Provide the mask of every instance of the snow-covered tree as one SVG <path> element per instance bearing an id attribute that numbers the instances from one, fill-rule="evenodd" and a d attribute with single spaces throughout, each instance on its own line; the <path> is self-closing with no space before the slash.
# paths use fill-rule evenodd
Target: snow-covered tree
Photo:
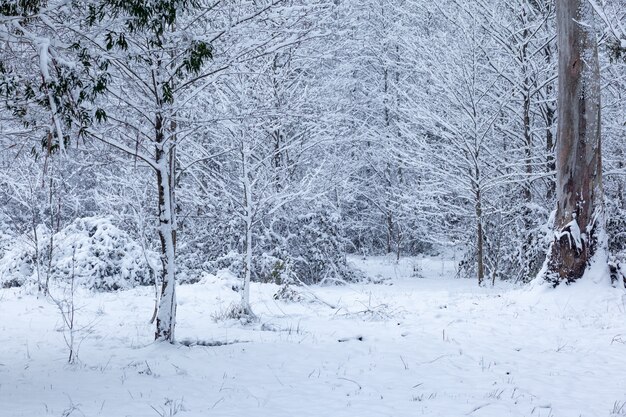
<path id="1" fill-rule="evenodd" d="M 593 259 L 597 256 L 597 261 L 606 263 L 606 249 L 605 220 L 602 179 L 600 99 L 600 71 L 592 5 L 583 0 L 559 0 L 556 7 L 559 51 L 559 76 L 558 121 L 556 158 L 557 176 L 557 209 L 555 221 L 555 237 L 550 249 L 546 279 L 555 285 L 563 282 L 570 283 L 582 277 Z"/>

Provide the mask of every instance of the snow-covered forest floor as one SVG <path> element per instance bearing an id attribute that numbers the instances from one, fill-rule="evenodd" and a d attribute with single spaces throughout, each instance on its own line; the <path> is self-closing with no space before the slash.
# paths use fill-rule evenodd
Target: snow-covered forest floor
<path id="1" fill-rule="evenodd" d="M 239 296 L 231 288 L 232 280 L 208 275 L 200 284 L 179 286 L 177 337 L 179 345 L 152 342 L 155 327 L 148 323 L 153 306 L 153 288 L 142 288 L 116 293 L 92 293 L 81 290 L 76 294 L 79 359 L 75 365 L 68 365 L 61 318 L 55 305 L 23 289 L 0 290 L 0 415 L 5 416 L 251 416 L 285 417 L 300 416 L 476 416 L 589 417 L 626 415 L 626 316 L 623 292 L 584 282 L 555 290 L 520 288 L 498 282 L 495 288 L 478 288 L 474 281 L 455 279 L 453 261 L 403 259 L 399 266 L 385 258 L 352 259 L 376 282 L 324 287 L 296 288 L 303 299 L 297 302 L 273 299 L 279 287 L 272 284 L 254 284 L 251 291 L 254 310 L 261 320 L 251 325 L 220 317 Z M 215 346 L 186 345 L 190 342 Z"/>

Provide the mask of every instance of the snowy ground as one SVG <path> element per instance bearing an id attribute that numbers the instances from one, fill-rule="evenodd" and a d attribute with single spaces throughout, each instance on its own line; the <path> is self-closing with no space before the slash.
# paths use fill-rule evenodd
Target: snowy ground
<path id="1" fill-rule="evenodd" d="M 252 287 L 253 306 L 262 321 L 250 326 L 231 320 L 213 321 L 238 297 L 224 280 L 211 276 L 200 284 L 179 287 L 179 310 L 178 339 L 226 343 L 213 347 L 152 344 L 153 327 L 147 323 L 153 305 L 151 288 L 105 294 L 79 293 L 78 326 L 88 326 L 78 334 L 81 343 L 78 365 L 67 365 L 61 322 L 55 306 L 22 290 L 0 290 L 0 416 L 212 416 L 323 417 L 346 416 L 488 416 L 571 417 L 626 416 L 626 316 L 622 292 L 587 283 L 554 291 L 527 290 L 500 284 L 494 289 L 479 289 L 473 281 L 454 279 L 454 263 L 435 259 L 405 260 L 398 266 L 382 258 L 356 260 L 378 283 L 319 288 L 314 286 L 301 302 L 274 301 L 275 285 L 256 285 Z"/>

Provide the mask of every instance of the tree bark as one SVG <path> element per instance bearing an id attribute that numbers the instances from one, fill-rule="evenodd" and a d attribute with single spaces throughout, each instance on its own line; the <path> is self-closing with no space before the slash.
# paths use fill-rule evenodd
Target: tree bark
<path id="1" fill-rule="evenodd" d="M 586 0 L 557 0 L 556 4 L 559 63 L 558 119 L 556 153 L 557 185 L 557 212 L 555 220 L 555 238 L 550 249 L 546 279 L 556 285 L 562 282 L 570 283 L 582 277 L 599 246 L 598 241 L 604 226 L 600 133 L 600 78 L 596 36 L 593 27 L 593 10 Z"/>
<path id="2" fill-rule="evenodd" d="M 250 176 L 251 150 L 248 142 L 244 142 L 241 149 L 242 163 L 242 182 L 244 194 L 245 220 L 245 248 L 244 271 L 244 282 L 241 294 L 241 305 L 242 313 L 247 316 L 254 317 L 250 304 L 250 295 L 251 273 L 253 265 L 252 226 L 253 228 L 253 213 L 252 182 Z"/>
<path id="3" fill-rule="evenodd" d="M 165 143 L 163 131 L 162 115 L 157 115 L 156 122 L 156 148 L 158 200 L 159 226 L 158 231 L 161 244 L 162 276 L 161 298 L 157 315 L 157 321 L 155 339 L 174 342 L 174 332 L 176 320 L 175 272 L 176 216 L 174 201 L 174 182 L 172 165 L 173 161 L 173 144 Z"/>
<path id="4" fill-rule="evenodd" d="M 478 283 L 480 287 L 483 283 L 485 275 L 484 258 L 484 238 L 482 204 L 481 192 L 479 188 L 476 191 L 476 203 L 475 210 L 476 214 L 477 236 L 477 273 Z"/>
<path id="5" fill-rule="evenodd" d="M 546 171 L 550 174 L 554 172 L 556 168 L 554 156 L 555 146 L 553 131 L 555 115 L 556 112 L 554 104 L 550 102 L 554 89 L 554 82 L 549 82 L 545 87 L 545 103 L 542 104 L 543 110 L 543 114 L 546 127 L 546 152 L 547 156 L 546 163 Z M 549 181 L 547 186 L 546 197 L 549 201 L 555 197 L 556 193 L 556 185 L 554 181 Z M 550 42 L 545 46 L 545 55 L 548 62 L 552 60 L 553 53 Z"/>

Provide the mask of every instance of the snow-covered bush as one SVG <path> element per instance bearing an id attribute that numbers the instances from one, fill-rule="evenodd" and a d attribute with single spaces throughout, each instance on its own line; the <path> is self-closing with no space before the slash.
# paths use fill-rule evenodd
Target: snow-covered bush
<path id="1" fill-rule="evenodd" d="M 290 239 L 286 248 L 290 256 L 285 262 L 292 265 L 293 272 L 298 278 L 306 283 L 314 283 L 337 280 L 342 281 L 354 281 L 359 279 L 360 275 L 347 264 L 345 253 L 348 241 L 339 234 L 340 224 L 340 219 L 337 214 L 326 210 L 318 210 L 318 211 L 298 216 L 297 221 L 297 233 Z"/>
<path id="2" fill-rule="evenodd" d="M 358 280 L 361 276 L 346 261 L 345 254 L 348 240 L 341 235 L 340 219 L 337 214 L 320 205 L 316 207 L 306 207 L 310 210 L 301 215 L 295 212 L 298 208 L 294 207 L 285 210 L 266 223 L 262 224 L 262 229 L 257 236 L 256 247 L 257 253 L 254 258 L 254 271 L 253 278 L 258 281 L 274 283 L 278 285 L 293 284 L 333 283 Z"/>
<path id="3" fill-rule="evenodd" d="M 106 291 L 124 289 L 153 283 L 156 269 L 160 267 L 159 256 L 153 252 L 146 251 L 126 233 L 114 225 L 109 217 L 89 217 L 76 220 L 50 238 L 50 232 L 43 227 L 39 228 L 38 248 L 33 244 L 34 240 L 28 236 L 23 236 L 16 240 L 12 246 L 0 260 L 0 286 L 13 286 L 40 282 L 42 275 L 49 276 L 51 280 L 68 280 L 73 276 L 78 284 L 95 290 Z"/>
<path id="4" fill-rule="evenodd" d="M 550 215 L 549 209 L 533 204 L 527 204 L 516 210 L 507 210 L 501 209 L 492 214 L 484 216 L 483 227 L 483 258 L 485 271 L 485 279 L 491 282 L 495 280 L 504 280 L 516 282 L 528 282 L 536 276 L 542 266 L 550 239 L 546 240 L 546 235 L 551 231 L 550 226 L 546 220 Z M 465 254 L 459 265 L 459 273 L 461 277 L 475 278 L 477 274 L 477 251 L 474 244 Z"/>
<path id="5" fill-rule="evenodd" d="M 350 241 L 341 235 L 341 220 L 337 213 L 321 205 L 316 207 L 309 207 L 310 211 L 300 214 L 285 212 L 282 216 L 275 218 L 271 225 L 263 236 L 264 251 L 257 261 L 257 276 L 260 281 L 271 282 L 281 285 L 301 282 L 306 284 L 317 283 L 332 283 L 358 280 L 362 276 L 347 264 L 345 254 Z"/>
<path id="6" fill-rule="evenodd" d="M 626 206 L 623 195 L 619 194 L 613 198 L 606 198 L 607 224 L 607 233 L 609 246 L 610 260 L 609 265 L 613 281 L 622 281 L 626 286 Z"/>
<path id="7" fill-rule="evenodd" d="M 622 195 L 614 199 L 607 199 L 606 209 L 607 213 L 607 233 L 609 241 L 609 248 L 610 252 L 616 255 L 620 255 L 626 259 L 626 205 L 621 201 Z"/>
<path id="8" fill-rule="evenodd" d="M 297 214 L 287 210 L 274 216 L 270 221 L 260 224 L 259 229 L 255 230 L 252 280 L 259 282 L 269 282 L 279 285 L 305 283 L 305 284 L 353 281 L 361 278 L 360 273 L 349 266 L 345 257 L 346 246 L 350 243 L 340 234 L 340 218 L 330 211 L 318 207 L 305 214 Z M 197 265 L 208 272 L 213 273 L 221 269 L 226 269 L 241 277 L 244 270 L 244 258 L 241 247 L 234 250 L 229 245 L 224 248 L 224 254 Z"/>
<path id="9" fill-rule="evenodd" d="M 22 286 L 26 281 L 32 279 L 34 283 L 37 279 L 34 275 L 36 261 L 35 256 L 34 249 L 25 244 L 22 240 L 17 240 L 3 255 L 0 259 L 0 287 L 4 288 L 17 287 Z"/>
<path id="10" fill-rule="evenodd" d="M 528 282 L 535 278 L 542 267 L 547 249 L 551 241 L 552 231 L 552 223 L 547 219 L 551 218 L 550 210 L 534 204 L 527 204 L 520 207 L 520 213 L 513 212 L 506 221 L 494 224 L 495 239 L 500 239 L 499 248 L 502 254 L 499 271 L 500 279 L 518 282 Z M 500 224 L 499 229 L 496 224 Z"/>
<path id="11" fill-rule="evenodd" d="M 9 224 L 8 226 L 9 221 L 4 214 L 0 212 L 0 257 L 4 256 L 5 252 L 10 249 L 10 246 L 13 239 L 11 235 L 11 230 Z"/>
<path id="12" fill-rule="evenodd" d="M 295 302 L 300 302 L 304 300 L 303 296 L 291 286 L 287 284 L 280 287 L 280 288 L 273 296 L 274 300 L 279 300 Z"/>

